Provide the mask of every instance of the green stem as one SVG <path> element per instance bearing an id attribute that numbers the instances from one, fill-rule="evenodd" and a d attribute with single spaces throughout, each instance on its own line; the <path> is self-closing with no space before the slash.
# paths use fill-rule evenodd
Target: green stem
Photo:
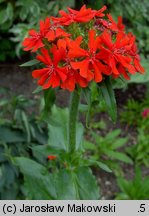
<path id="1" fill-rule="evenodd" d="M 69 117 L 68 135 L 69 149 L 70 152 L 75 152 L 76 146 L 76 127 L 78 112 L 79 103 L 80 101 L 81 89 L 77 89 L 79 90 L 76 90 L 72 93 L 71 98 L 70 106 Z"/>

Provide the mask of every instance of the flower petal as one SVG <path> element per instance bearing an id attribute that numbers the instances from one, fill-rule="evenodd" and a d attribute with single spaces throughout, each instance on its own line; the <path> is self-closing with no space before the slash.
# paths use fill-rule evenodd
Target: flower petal
<path id="1" fill-rule="evenodd" d="M 80 62 L 71 62 L 71 64 L 72 68 L 76 70 L 77 69 L 79 69 L 80 73 L 81 76 L 85 78 L 87 78 L 87 74 L 89 65 L 89 61 L 88 60 L 84 60 Z"/>

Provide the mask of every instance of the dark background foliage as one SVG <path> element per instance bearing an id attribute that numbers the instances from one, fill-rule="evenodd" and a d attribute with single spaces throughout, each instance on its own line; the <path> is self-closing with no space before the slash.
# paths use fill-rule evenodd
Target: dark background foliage
<path id="1" fill-rule="evenodd" d="M 127 26 L 127 31 L 132 31 L 136 36 L 141 53 L 147 58 L 149 53 L 149 27 L 148 29 L 149 22 L 149 18 L 148 14 L 149 8 L 149 1 L 145 0 L 141 1 L 137 0 L 132 1 L 130 0 L 122 1 L 124 0 L 95 0 L 97 1 L 89 0 L 76 0 L 78 1 L 70 0 L 67 1 L 63 0 L 42 0 L 44 1 L 36 0 L 0 0 L 0 57 L 0 61 L 4 61 L 8 58 L 14 58 L 16 55 L 20 57 L 22 53 L 21 48 L 21 43 L 24 38 L 27 34 L 28 29 L 37 26 L 39 20 L 47 16 L 52 15 L 57 15 L 59 10 L 60 9 L 64 9 L 68 6 L 79 9 L 84 3 L 91 7 L 96 9 L 100 9 L 104 4 L 108 6 L 108 10 L 113 15 L 116 20 L 119 15 L 123 16 L 124 22 Z M 14 47 L 16 48 L 14 53 Z"/>

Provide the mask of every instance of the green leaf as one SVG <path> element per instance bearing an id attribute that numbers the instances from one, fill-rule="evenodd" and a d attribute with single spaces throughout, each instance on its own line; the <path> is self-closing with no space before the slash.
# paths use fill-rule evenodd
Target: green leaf
<path id="1" fill-rule="evenodd" d="M 32 60 L 31 60 L 25 63 L 20 65 L 20 67 L 28 67 L 38 64 L 40 62 L 36 59 Z"/>
<path id="2" fill-rule="evenodd" d="M 103 170 L 107 172 L 111 173 L 112 171 L 106 164 L 99 161 L 96 161 L 95 165 L 96 165 Z"/>
<path id="3" fill-rule="evenodd" d="M 63 200 L 95 200 L 99 199 L 99 189 L 97 185 L 96 180 L 92 173 L 90 169 L 85 167 L 78 167 L 75 171 L 61 170 L 56 177 L 56 185 L 58 197 L 58 199 Z"/>
<path id="4" fill-rule="evenodd" d="M 75 183 L 72 172 L 64 169 L 62 170 L 60 170 L 58 174 L 57 174 L 55 178 L 56 186 L 57 195 L 57 199 L 62 200 L 72 200 L 79 199 L 79 197 L 77 197 L 77 189 L 75 185 Z"/>
<path id="5" fill-rule="evenodd" d="M 84 140 L 83 144 L 85 149 L 88 150 L 96 150 L 96 148 L 95 144 L 90 142 L 86 140 Z"/>
<path id="6" fill-rule="evenodd" d="M 14 157 L 14 162 L 19 166 L 20 170 L 23 174 L 25 178 L 25 184 L 30 197 L 28 198 L 33 199 L 40 199 L 44 200 L 55 199 L 56 197 L 55 184 L 53 179 L 46 168 L 40 164 L 32 160 L 28 159 L 24 157 L 16 157 L 15 159 Z"/>
<path id="7" fill-rule="evenodd" d="M 117 118 L 117 108 L 115 96 L 114 91 L 112 86 L 111 81 L 109 77 L 107 77 L 102 83 L 98 85 L 101 91 L 103 97 L 107 106 L 107 111 L 109 114 L 112 120 L 115 122 Z"/>
<path id="8" fill-rule="evenodd" d="M 0 102 L 0 107 L 5 106 L 9 103 L 9 100 L 5 99 L 1 99 Z"/>
<path id="9" fill-rule="evenodd" d="M 94 175 L 92 173 L 91 169 L 84 167 L 79 167 L 76 171 L 76 186 L 78 191 L 79 197 L 82 200 L 98 200 L 100 196 L 99 189 L 97 185 L 96 179 Z"/>
<path id="10" fill-rule="evenodd" d="M 59 108 L 54 105 L 52 108 L 52 112 L 50 117 L 48 126 L 49 132 L 49 137 L 48 144 L 53 148 L 61 150 L 68 151 L 68 119 L 69 111 L 67 108 L 63 109 Z M 83 135 L 84 129 L 82 124 L 81 123 L 77 123 L 76 136 L 76 150 L 82 150 Z"/>
<path id="11" fill-rule="evenodd" d="M 27 7 L 22 7 L 20 11 L 20 19 L 23 21 L 26 19 L 29 13 L 29 9 L 28 11 Z"/>
<path id="12" fill-rule="evenodd" d="M 50 147 L 52 146 L 46 145 L 38 145 L 40 146 L 36 145 L 33 145 L 32 147 L 32 151 L 34 156 L 39 162 L 44 163 L 45 163 L 48 156 L 49 155 L 58 155 L 62 152 L 58 149 Z"/>
<path id="13" fill-rule="evenodd" d="M 48 144 L 52 147 L 54 147 L 63 150 L 68 151 L 67 135 L 68 117 L 68 109 L 62 109 L 55 106 L 53 106 L 52 110 L 52 114 L 49 122 L 51 123 L 49 124 L 48 125 L 49 133 L 49 137 Z"/>
<path id="14" fill-rule="evenodd" d="M 43 89 L 41 86 L 39 86 L 31 93 L 36 94 L 40 92 L 44 90 Z"/>
<path id="15" fill-rule="evenodd" d="M 8 3 L 6 11 L 7 15 L 11 21 L 13 18 L 13 7 L 11 3 Z"/>
<path id="16" fill-rule="evenodd" d="M 33 3 L 31 7 L 30 8 L 31 14 L 33 14 L 33 16 L 39 16 L 40 14 L 40 8 L 39 4 L 33 1 Z"/>
<path id="17" fill-rule="evenodd" d="M 15 177 L 16 173 L 15 172 L 15 168 L 11 165 L 8 163 L 4 163 L 3 166 L 3 177 L 5 180 L 5 185 L 7 185 L 7 187 L 12 185 L 11 184 L 15 181 Z"/>
<path id="18" fill-rule="evenodd" d="M 4 9 L 0 11 L 0 25 L 5 25 L 3 24 L 7 21 L 8 17 L 5 9 Z"/>
<path id="19" fill-rule="evenodd" d="M 87 165 L 91 166 L 95 166 L 100 168 L 107 172 L 111 173 L 112 171 L 106 164 L 100 161 L 98 161 L 94 159 L 92 158 L 94 157 L 90 157 L 93 159 L 88 159 L 87 164 Z"/>
<path id="20" fill-rule="evenodd" d="M 82 147 L 83 140 L 83 136 L 84 128 L 82 124 L 81 123 L 77 123 L 76 134 L 76 150 L 83 150 L 83 145 Z"/>
<path id="21" fill-rule="evenodd" d="M 126 155 L 120 152 L 115 152 L 107 149 L 106 151 L 106 155 L 107 155 L 111 158 L 119 160 L 129 164 L 133 164 L 133 161 Z"/>
<path id="22" fill-rule="evenodd" d="M 26 131 L 27 137 L 27 142 L 29 143 L 31 140 L 31 136 L 30 127 L 29 123 L 28 118 L 24 111 L 21 112 L 22 118 L 22 120 Z"/>
<path id="23" fill-rule="evenodd" d="M 30 123 L 30 127 L 32 135 L 32 136 L 39 144 L 43 144 L 43 145 L 48 143 L 48 131 L 44 129 L 45 130 L 41 130 L 40 127 L 40 125 L 37 125 L 36 122 L 35 123 L 31 125 Z"/>
<path id="24" fill-rule="evenodd" d="M 129 181 L 121 177 L 120 177 L 117 179 L 119 188 L 120 188 L 121 192 L 117 195 L 116 199 L 121 199 L 138 200 L 143 200 L 148 199 L 149 189 L 149 176 L 143 177 L 141 173 L 141 169 L 138 167 L 136 167 L 135 170 L 135 175 L 134 179 L 130 180 Z"/>
<path id="25" fill-rule="evenodd" d="M 4 147 L 3 149 L 0 145 L 0 163 L 7 161 L 5 154 Z"/>
<path id="26" fill-rule="evenodd" d="M 55 94 L 55 90 L 51 88 L 44 90 L 44 109 L 42 113 L 42 117 L 43 119 L 47 119 L 48 121 L 49 116 L 51 113 L 52 105 L 53 107 L 56 98 Z"/>
<path id="27" fill-rule="evenodd" d="M 12 128 L 6 127 L 0 127 L 0 141 L 1 141 L 5 143 L 17 143 L 26 141 L 24 134 L 20 131 L 18 129 L 17 131 L 10 129 Z"/>
<path id="28" fill-rule="evenodd" d="M 6 188 L 3 188 L 3 191 L 1 191 L 1 200 L 17 200 L 18 198 L 17 194 L 18 196 L 17 191 L 18 193 L 17 186 L 13 184 L 13 185 L 10 186 Z"/>
<path id="29" fill-rule="evenodd" d="M 128 139 L 129 138 L 119 138 L 117 139 L 116 139 L 112 145 L 112 149 L 117 149 L 121 147 L 127 143 Z"/>
<path id="30" fill-rule="evenodd" d="M 112 140 L 116 141 L 114 140 L 121 134 L 121 130 L 120 129 L 117 129 L 113 130 L 106 135 L 106 139 Z"/>

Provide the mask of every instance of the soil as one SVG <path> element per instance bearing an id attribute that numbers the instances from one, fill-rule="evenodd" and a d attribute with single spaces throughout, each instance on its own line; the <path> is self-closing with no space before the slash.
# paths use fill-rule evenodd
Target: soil
<path id="1" fill-rule="evenodd" d="M 33 98 L 34 97 L 32 93 L 37 87 L 36 82 L 32 78 L 31 73 L 31 69 L 18 67 L 22 63 L 15 63 L 17 64 L 11 63 L 13 64 L 0 64 L 0 87 L 4 87 L 8 88 L 17 95 L 23 94 L 29 98 Z M 97 177 L 98 182 L 101 188 L 101 199 L 114 199 L 115 195 L 118 191 L 118 189 L 115 176 L 113 174 L 104 172 L 104 171 L 97 169 L 93 170 L 93 171 Z M 141 85 L 131 85 L 124 93 L 120 90 L 116 90 L 116 95 L 118 107 L 118 113 L 120 113 L 129 98 L 133 98 L 137 100 L 141 100 L 145 94 L 145 86 Z M 129 136 L 130 138 L 129 143 L 133 144 L 136 140 L 136 129 L 123 124 L 118 121 L 115 125 L 109 120 L 108 115 L 99 113 L 101 114 L 96 114 L 95 121 L 97 121 L 102 118 L 107 123 L 108 127 L 107 131 L 117 128 L 122 128 L 122 136 Z M 67 106 L 68 104 L 69 93 L 65 91 L 60 90 L 57 96 L 57 101 L 58 105 L 62 106 Z M 129 165 L 122 164 L 123 170 L 127 179 L 132 179 L 134 175 L 134 167 Z M 143 175 L 149 175 L 149 169 L 142 167 Z"/>

